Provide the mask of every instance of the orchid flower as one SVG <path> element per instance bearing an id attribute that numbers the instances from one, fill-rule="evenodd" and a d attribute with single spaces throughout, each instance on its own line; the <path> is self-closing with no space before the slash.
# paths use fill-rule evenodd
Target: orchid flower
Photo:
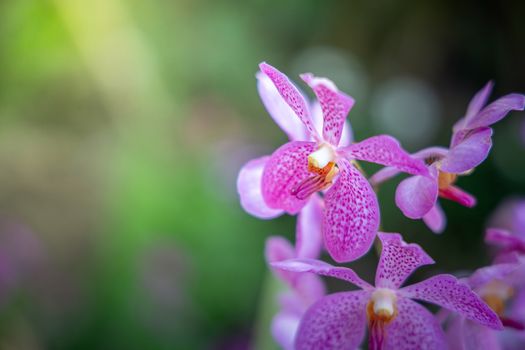
<path id="1" fill-rule="evenodd" d="M 309 306 L 326 294 L 324 285 L 320 277 L 314 274 L 297 274 L 273 269 L 279 279 L 286 283 L 286 290 L 280 293 L 278 297 L 280 306 L 279 311 L 272 320 L 271 329 L 272 335 L 278 344 L 285 350 L 294 350 L 294 343 L 295 335 L 302 317 Z M 267 238 L 265 254 L 268 264 L 294 258 L 318 258 L 320 254 L 321 239 L 320 217 L 316 217 L 315 205 L 319 205 L 320 198 L 315 198 L 306 205 L 299 215 L 309 219 L 298 220 L 296 232 L 296 246 L 294 247 L 284 238 L 276 236 Z"/>
<path id="2" fill-rule="evenodd" d="M 501 342 L 511 339 L 522 347 L 525 345 L 525 335 L 523 331 L 525 326 L 525 263 L 505 263 L 493 265 L 478 269 L 468 278 L 464 279 L 471 289 L 475 291 L 499 317 L 505 329 L 503 333 L 473 322 L 460 315 L 454 315 L 446 322 L 447 336 L 451 350 L 494 350 L 506 348 Z"/>
<path id="3" fill-rule="evenodd" d="M 352 269 L 333 266 L 321 261 L 310 259 L 295 259 L 271 264 L 273 267 L 292 272 L 313 272 L 320 275 L 335 277 L 356 285 L 363 290 L 337 293 L 325 296 L 308 309 L 302 320 L 296 338 L 295 343 L 297 350 L 312 349 L 354 349 L 358 347 L 368 326 L 370 349 L 441 349 L 446 347 L 445 336 L 437 320 L 433 314 L 412 299 L 433 303 L 458 313 L 471 320 L 494 329 L 501 329 L 502 325 L 496 314 L 466 285 L 451 275 L 442 274 L 412 285 L 400 288 L 409 275 L 417 268 L 434 262 L 418 244 L 406 244 L 399 234 L 378 233 L 382 245 L 382 250 L 376 273 L 375 287 L 358 277 Z"/>
<path id="4" fill-rule="evenodd" d="M 339 91 L 333 82 L 327 79 L 315 77 L 311 74 L 304 74 L 300 77 L 312 88 L 320 104 L 323 116 L 322 136 L 314 126 L 308 105 L 303 96 L 284 74 L 266 63 L 260 63 L 261 73 L 270 79 L 282 100 L 292 110 L 294 115 L 304 126 L 311 141 L 291 141 L 278 148 L 270 157 L 260 158 L 247 164 L 241 171 L 238 182 L 238 188 L 244 208 L 248 206 L 246 197 L 258 198 L 257 208 L 264 208 L 266 217 L 276 216 L 283 212 L 294 215 L 304 207 L 310 198 L 320 192 L 324 193 L 325 206 L 322 227 L 325 246 L 332 257 L 339 262 L 352 261 L 365 254 L 372 244 L 379 225 L 379 208 L 376 196 L 370 184 L 356 167 L 355 160 L 363 160 L 394 167 L 409 174 L 424 174 L 428 171 L 421 160 L 412 158 L 405 152 L 394 138 L 384 135 L 372 137 L 361 142 L 349 145 L 340 145 L 341 138 L 346 117 L 354 103 L 353 98 Z M 251 181 L 245 181 L 248 173 L 254 174 L 254 168 L 258 169 L 257 176 L 252 176 Z M 278 119 L 281 126 L 289 122 Z"/>
<path id="5" fill-rule="evenodd" d="M 267 111 L 274 121 L 285 133 L 288 137 L 289 141 L 315 141 L 304 125 L 292 109 L 284 100 L 270 78 L 260 70 L 256 75 L 257 81 L 257 87 L 260 98 Z M 282 215 L 285 211 L 282 209 L 276 209 L 268 207 L 263 198 L 261 185 L 263 170 L 270 156 L 267 155 L 250 161 L 243 166 L 238 176 L 237 185 L 241 205 L 245 211 L 254 216 L 263 219 L 270 219 Z M 308 102 L 305 97 L 306 107 L 316 130 L 322 130 L 323 118 L 321 107 L 317 101 Z M 353 140 L 353 135 L 351 127 L 347 119 L 345 121 L 341 137 L 340 145 L 347 146 L 351 144 Z"/>
<path id="6" fill-rule="evenodd" d="M 446 219 L 438 201 L 438 197 L 455 201 L 467 207 L 472 207 L 477 203 L 475 198 L 455 185 L 458 176 L 468 174 L 486 159 L 491 148 L 493 131 L 490 126 L 503 118 L 511 111 L 522 111 L 525 107 L 525 96 L 520 94 L 510 94 L 500 98 L 485 107 L 487 100 L 491 92 L 493 84 L 490 82 L 474 96 L 469 105 L 466 114 L 454 125 L 451 143 L 448 149 L 440 147 L 431 147 L 415 153 L 413 157 L 424 160 L 427 164 L 430 176 L 413 176 L 402 181 L 397 187 L 395 200 L 404 215 L 412 219 L 422 219 L 432 231 L 439 233 L 443 231 L 446 224 Z M 398 174 L 399 170 L 390 167 L 379 170 L 370 180 L 374 184 L 378 184 Z"/>

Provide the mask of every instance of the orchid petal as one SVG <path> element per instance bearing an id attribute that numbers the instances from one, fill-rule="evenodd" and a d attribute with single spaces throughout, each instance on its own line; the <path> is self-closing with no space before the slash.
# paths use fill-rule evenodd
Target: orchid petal
<path id="1" fill-rule="evenodd" d="M 313 305 L 306 313 L 301 322 L 297 333 L 295 345 L 297 350 L 337 350 L 356 349 L 361 342 L 365 334 L 366 316 L 366 303 L 370 294 L 361 290 L 351 292 L 337 293 L 323 298 Z"/>
<path id="2" fill-rule="evenodd" d="M 314 126 L 317 131 L 322 130 L 323 126 L 323 114 L 321 106 L 319 102 L 315 100 L 311 103 L 310 107 L 311 115 Z M 339 143 L 339 147 L 345 147 L 350 145 L 354 140 L 353 131 L 350 123 L 347 118 L 344 123 L 340 142 Z"/>
<path id="3" fill-rule="evenodd" d="M 384 349 L 406 350 L 425 349 L 447 349 L 445 335 L 442 330 L 434 315 L 422 306 L 411 300 L 404 298 L 399 298 L 397 304 L 398 314 L 386 328 L 386 333 Z"/>
<path id="4" fill-rule="evenodd" d="M 394 233 L 377 233 L 382 243 L 382 250 L 376 273 L 375 283 L 376 287 L 385 288 L 396 289 L 400 287 L 409 275 L 419 267 L 424 265 L 433 264 L 434 262 L 419 245 L 413 243 L 409 244 L 404 242 L 400 234 Z"/>
<path id="5" fill-rule="evenodd" d="M 318 276 L 311 274 L 299 274 L 294 271 L 291 272 L 281 268 L 272 269 L 280 279 L 288 284 L 295 291 L 294 299 L 301 297 L 301 303 L 309 305 L 320 298 L 325 294 L 325 288 L 323 283 Z M 285 261 L 295 258 L 295 251 L 292 245 L 284 238 L 277 236 L 273 236 L 266 239 L 265 256 L 266 260 L 272 267 L 274 263 Z"/>
<path id="6" fill-rule="evenodd" d="M 315 150 L 315 143 L 311 142 L 293 141 L 285 144 L 275 151 L 267 162 L 263 172 L 262 181 L 262 194 L 265 201 L 269 207 L 284 210 L 290 214 L 296 214 L 306 203 L 306 199 L 299 199 L 291 193 L 293 188 L 301 181 L 309 177 L 308 166 L 308 155 Z"/>
<path id="7" fill-rule="evenodd" d="M 321 278 L 317 275 L 312 273 L 308 273 L 300 274 L 294 273 L 297 277 L 294 283 L 293 288 L 296 293 L 296 298 L 300 296 L 303 305 L 307 307 L 314 303 L 326 294 L 326 289 L 324 283 Z"/>
<path id="8" fill-rule="evenodd" d="M 493 82 L 489 81 L 471 100 L 467 109 L 466 115 L 455 123 L 453 127 L 453 133 L 451 143 L 451 147 L 455 146 L 461 142 L 469 132 L 471 128 L 467 128 L 467 123 L 470 123 L 478 114 L 485 105 L 492 90 L 493 86 Z"/>
<path id="9" fill-rule="evenodd" d="M 477 92 L 470 102 L 468 106 L 466 114 L 464 118 L 465 122 L 471 122 L 472 118 L 476 116 L 486 104 L 491 93 L 494 85 L 493 81 L 489 81 L 481 90 Z"/>
<path id="10" fill-rule="evenodd" d="M 404 150 L 402 148 L 397 140 L 390 136 L 386 135 L 379 135 L 364 140 L 346 147 L 339 149 L 339 152 L 351 158 L 375 163 L 387 166 L 393 166 L 404 172 L 411 174 L 416 174 L 427 175 L 427 168 L 425 164 L 422 160 L 414 158 Z"/>
<path id="11" fill-rule="evenodd" d="M 275 262 L 270 265 L 273 267 L 284 271 L 297 272 L 311 272 L 319 275 L 337 278 L 351 283 L 363 289 L 369 289 L 373 288 L 369 283 L 363 280 L 350 268 L 333 266 L 320 260 L 310 259 L 291 259 L 289 260 Z"/>
<path id="12" fill-rule="evenodd" d="M 437 160 L 439 160 L 447 156 L 447 155 L 449 151 L 447 148 L 434 146 L 433 147 L 429 147 L 412 154 L 412 157 L 424 160 L 426 160 L 430 158 Z"/>
<path id="13" fill-rule="evenodd" d="M 339 91 L 333 82 L 325 78 L 318 78 L 309 73 L 305 74 L 302 74 L 301 77 L 312 89 L 316 95 L 322 109 L 324 118 L 323 129 L 323 138 L 334 146 L 338 145 L 341 138 L 344 123 L 349 112 L 355 102 L 353 98 Z"/>
<path id="14" fill-rule="evenodd" d="M 482 287 L 490 282 L 494 280 L 502 280 L 509 276 L 513 273 L 518 269 L 518 264 L 514 263 L 504 263 L 502 264 L 498 264 L 492 265 L 477 269 L 471 276 L 466 279 L 466 283 L 468 284 L 471 289 L 476 290 Z"/>
<path id="15" fill-rule="evenodd" d="M 311 117 L 315 130 L 320 134 L 321 134 L 323 126 L 323 114 L 322 109 L 320 104 L 317 100 L 313 100 L 310 104 L 310 109 Z"/>
<path id="16" fill-rule="evenodd" d="M 465 350 L 497 350 L 502 349 L 500 342 L 498 338 L 498 333 L 493 330 L 468 320 L 464 320 L 462 331 L 462 339 L 464 343 Z"/>
<path id="17" fill-rule="evenodd" d="M 322 238 L 322 225 L 321 227 L 323 216 L 323 201 L 318 194 L 314 194 L 310 198 L 306 205 L 300 212 L 297 219 L 296 236 L 296 256 L 300 258 L 318 258 L 320 254 L 323 243 Z"/>
<path id="18" fill-rule="evenodd" d="M 270 208 L 265 202 L 262 195 L 262 177 L 264 168 L 270 156 L 265 156 L 260 158 L 252 160 L 245 164 L 240 170 L 237 181 L 237 190 L 240 196 L 241 205 L 245 211 L 252 215 L 262 219 L 268 219 L 276 217 L 282 214 L 284 210 Z"/>
<path id="19" fill-rule="evenodd" d="M 400 182 L 396 190 L 395 199 L 396 204 L 406 217 L 413 219 L 419 219 L 425 216 L 433 208 L 436 203 L 438 195 L 438 182 L 435 175 L 436 171 L 434 167 L 430 167 L 432 177 L 418 175 L 410 177 Z"/>
<path id="20" fill-rule="evenodd" d="M 296 115 L 294 111 L 285 101 L 269 77 L 265 74 L 261 72 L 257 72 L 257 86 L 260 97 L 267 111 L 276 123 L 288 136 L 291 141 L 306 141 L 309 139 L 309 135 L 304 124 Z"/>
<path id="21" fill-rule="evenodd" d="M 432 159 L 439 160 L 445 157 L 448 153 L 448 149 L 440 147 L 429 147 L 412 154 L 413 159 L 414 158 L 420 159 L 424 161 L 428 159 Z M 374 174 L 369 180 L 373 185 L 379 184 L 395 176 L 401 172 L 395 167 L 385 167 Z"/>
<path id="22" fill-rule="evenodd" d="M 429 212 L 426 213 L 422 218 L 425 223 L 434 233 L 438 234 L 442 233 L 446 225 L 447 220 L 443 210 L 437 201 L 436 202 Z"/>
<path id="23" fill-rule="evenodd" d="M 455 186 L 449 186 L 445 188 L 439 189 L 439 195 L 440 197 L 454 201 L 462 205 L 470 208 L 476 205 L 476 198 L 470 194 L 459 188 Z"/>
<path id="24" fill-rule="evenodd" d="M 266 261 L 270 264 L 274 262 L 284 261 L 295 257 L 295 252 L 293 247 L 288 240 L 282 237 L 278 236 L 272 236 L 267 238 L 265 246 L 265 257 Z M 296 278 L 296 274 L 294 274 L 278 269 L 273 270 L 279 278 L 287 283 L 291 286 Z"/>
<path id="25" fill-rule="evenodd" d="M 440 170 L 451 173 L 461 173 L 469 170 L 477 166 L 484 161 L 487 157 L 492 145 L 491 137 L 493 132 L 491 128 L 480 128 L 471 132 L 462 142 L 451 148 L 448 154 L 441 162 Z"/>
<path id="26" fill-rule="evenodd" d="M 299 91 L 281 71 L 264 62 L 259 65 L 261 71 L 269 77 L 284 100 L 304 124 L 309 132 L 316 140 L 320 139 L 317 132 L 314 127 L 309 114 L 308 105 L 303 96 Z"/>
<path id="27" fill-rule="evenodd" d="M 522 111 L 525 107 L 525 95 L 519 94 L 509 94 L 498 99 L 493 102 L 481 110 L 477 115 L 466 121 L 465 128 L 472 129 L 482 127 L 487 127 L 502 119 L 511 111 Z"/>
<path id="28" fill-rule="evenodd" d="M 295 251 L 292 245 L 289 241 L 284 238 L 280 236 L 271 236 L 267 238 L 265 248 L 265 257 L 268 263 L 283 261 L 290 259 L 295 257 Z"/>
<path id="29" fill-rule="evenodd" d="M 343 126 L 343 129 L 341 138 L 339 144 L 340 147 L 344 147 L 348 146 L 352 143 L 354 139 L 353 132 L 350 122 L 346 120 Z"/>
<path id="30" fill-rule="evenodd" d="M 379 226 L 379 208 L 376 195 L 368 181 L 364 178 L 358 170 L 345 159 L 341 159 L 338 163 L 340 174 L 338 179 L 325 195 L 325 214 L 323 224 L 323 234 L 326 248 L 334 260 L 338 262 L 346 262 L 354 260 L 365 254 L 372 244 Z"/>
<path id="31" fill-rule="evenodd" d="M 485 237 L 485 242 L 493 244 L 501 247 L 514 249 L 521 250 L 525 253 L 525 239 L 517 236 L 506 230 L 499 229 L 495 228 L 488 228 Z"/>
<path id="32" fill-rule="evenodd" d="M 450 322 L 447 327 L 446 336 L 448 340 L 450 350 L 498 350 L 502 349 L 497 336 L 499 332 L 497 332 L 491 329 L 466 319 L 460 316 L 456 315 Z"/>
<path id="33" fill-rule="evenodd" d="M 525 289 L 522 285 L 513 299 L 514 299 L 510 307 L 509 313 L 509 317 L 517 319 L 523 321 L 521 322 L 525 322 Z"/>
<path id="34" fill-rule="evenodd" d="M 433 303 L 456 312 L 465 317 L 482 325 L 498 330 L 503 328 L 500 320 L 493 310 L 484 303 L 470 288 L 466 283 L 460 281 L 455 277 L 451 275 L 442 274 L 430 278 L 424 281 L 403 288 L 398 292 L 405 297 Z"/>
<path id="35" fill-rule="evenodd" d="M 300 321 L 300 315 L 288 312 L 281 311 L 273 319 L 271 325 L 271 332 L 273 337 L 280 346 L 285 350 L 294 350 L 294 345 L 295 337 Z"/>
<path id="36" fill-rule="evenodd" d="M 505 200 L 502 204 L 500 204 L 496 211 L 492 216 L 490 220 L 490 226 L 508 230 L 513 234 L 524 239 L 525 239 L 525 198 L 516 197 Z"/>
<path id="37" fill-rule="evenodd" d="M 466 319 L 458 315 L 453 315 L 450 320 L 447 324 L 446 331 L 446 336 L 447 342 L 449 346 L 448 349 L 451 350 L 472 350 L 466 348 L 464 336 L 464 332 L 463 328 L 466 321 Z M 449 310 L 443 309 L 438 312 L 441 313 Z"/>

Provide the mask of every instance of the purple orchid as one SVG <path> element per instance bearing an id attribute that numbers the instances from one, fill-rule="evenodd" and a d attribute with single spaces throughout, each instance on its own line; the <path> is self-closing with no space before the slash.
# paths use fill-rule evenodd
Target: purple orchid
<path id="1" fill-rule="evenodd" d="M 446 219 L 437 199 L 439 197 L 455 201 L 464 206 L 471 207 L 477 203 L 473 196 L 454 185 L 458 176 L 468 174 L 486 159 L 491 148 L 493 131 L 490 126 L 503 118 L 511 111 L 522 111 L 525 107 L 525 96 L 520 94 L 510 94 L 500 98 L 485 107 L 487 100 L 494 85 L 490 82 L 474 96 L 469 105 L 465 116 L 456 123 L 453 128 L 453 133 L 449 149 L 438 147 L 431 147 L 415 153 L 413 157 L 424 160 L 428 165 L 429 177 L 424 174 L 410 177 L 402 181 L 397 188 L 395 202 L 405 216 L 414 219 L 422 219 L 432 231 L 439 233 L 443 231 L 446 224 Z M 398 174 L 399 170 L 388 167 L 379 171 L 370 179 L 373 184 L 378 184 Z"/>
<path id="2" fill-rule="evenodd" d="M 281 111 L 287 105 L 287 111 L 281 115 L 272 115 L 279 125 L 286 131 L 292 140 L 279 148 L 270 156 L 254 160 L 245 165 L 239 174 L 238 189 L 243 207 L 260 217 L 273 217 L 285 212 L 293 215 L 298 213 L 312 197 L 317 196 L 317 192 L 323 192 L 325 204 L 322 227 L 325 246 L 332 257 L 339 262 L 355 260 L 366 253 L 372 244 L 379 225 L 379 208 L 376 196 L 371 186 L 358 169 L 355 160 L 363 160 L 394 167 L 409 174 L 424 174 L 428 171 L 421 160 L 412 158 L 405 152 L 394 138 L 384 135 L 372 137 L 361 142 L 349 145 L 340 143 L 346 117 L 354 103 L 353 98 L 339 91 L 333 82 L 327 79 L 315 77 L 311 74 L 304 74 L 300 77 L 311 87 L 317 97 L 323 116 L 322 137 L 314 125 L 309 106 L 304 97 L 285 75 L 273 67 L 265 63 L 260 63 L 261 72 L 271 81 L 279 95 L 279 102 L 275 102 L 276 94 L 261 94 L 264 102 L 272 99 L 272 106 L 280 105 L 274 110 Z M 291 113 L 305 126 L 295 131 L 293 127 L 297 122 L 288 121 Z M 301 133 L 306 129 L 306 137 Z M 303 141 L 298 141 L 299 137 L 303 137 Z"/>
<path id="3" fill-rule="evenodd" d="M 525 338 L 524 328 L 525 315 L 525 267 L 525 263 L 506 263 L 497 264 L 478 269 L 468 278 L 463 280 L 477 293 L 498 316 L 505 327 L 504 332 L 497 331 L 466 319 L 460 315 L 454 315 L 446 322 L 447 334 L 451 350 L 496 350 L 506 348 L 503 344 L 511 339 L 516 345 L 525 346 Z"/>
<path id="4" fill-rule="evenodd" d="M 273 270 L 279 279 L 286 283 L 287 287 L 285 291 L 280 293 L 278 298 L 280 306 L 279 312 L 273 317 L 271 328 L 272 334 L 277 343 L 285 350 L 294 350 L 293 344 L 300 321 L 306 310 L 316 301 L 326 294 L 322 280 L 316 274 L 296 274 L 279 270 Z M 314 206 L 319 205 L 320 199 L 313 199 L 305 206 L 299 215 L 302 220 L 298 220 L 296 232 L 296 245 L 295 249 L 286 239 L 279 237 L 269 237 L 266 242 L 266 259 L 269 264 L 295 258 L 318 258 L 320 254 L 321 239 L 320 217 L 316 217 L 316 211 Z"/>
<path id="5" fill-rule="evenodd" d="M 416 299 L 436 304 L 460 314 L 469 319 L 494 329 L 501 329 L 502 325 L 496 314 L 466 285 L 451 275 L 442 274 L 412 285 L 400 288 L 409 275 L 417 268 L 434 262 L 418 244 L 406 244 L 399 234 L 378 233 L 383 247 L 376 273 L 375 287 L 358 277 L 352 269 L 341 267 L 335 267 L 321 261 L 310 259 L 294 259 L 272 264 L 273 267 L 292 272 L 313 272 L 320 275 L 335 277 L 350 282 L 363 290 L 337 293 L 323 297 L 308 310 L 301 321 L 295 342 L 296 349 L 356 349 L 362 341 L 367 325 L 369 332 L 369 349 L 441 349 L 446 347 L 445 336 L 436 318 L 422 306 L 411 299 Z"/>

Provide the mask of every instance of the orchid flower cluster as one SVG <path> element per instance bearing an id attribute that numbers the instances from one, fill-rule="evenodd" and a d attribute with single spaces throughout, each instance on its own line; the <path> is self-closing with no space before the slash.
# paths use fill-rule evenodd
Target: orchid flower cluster
<path id="1" fill-rule="evenodd" d="M 288 286 L 278 297 L 280 308 L 272 322 L 272 336 L 285 349 L 357 349 L 367 333 L 369 349 L 499 349 L 501 344 L 498 335 L 508 327 L 520 333 L 521 347 L 525 346 L 525 201 L 521 203 L 518 226 L 508 229 L 495 226 L 487 231 L 486 241 L 500 249 L 493 265 L 478 270 L 469 278 L 460 279 L 448 274 L 441 274 L 408 286 L 402 286 L 413 270 L 435 262 L 419 245 L 406 243 L 400 234 L 379 232 L 380 211 L 374 188 L 402 172 L 410 175 L 397 186 L 395 202 L 404 215 L 412 219 L 422 219 L 431 230 L 437 233 L 444 231 L 446 223 L 445 215 L 438 202 L 438 198 L 451 200 L 468 207 L 475 206 L 475 198 L 455 185 L 458 177 L 470 174 L 488 155 L 491 148 L 492 125 L 512 111 L 525 109 L 525 95 L 510 94 L 486 105 L 493 86 L 490 82 L 472 99 L 464 117 L 455 124 L 449 148 L 431 147 L 409 155 L 392 136 L 379 135 L 355 143 L 347 117 L 354 104 L 354 99 L 339 90 L 332 81 L 308 73 L 299 76 L 313 91 L 317 100 L 311 101 L 281 72 L 267 63 L 261 63 L 257 78 L 257 86 L 262 101 L 270 115 L 290 139 L 272 154 L 249 161 L 239 172 L 237 185 L 242 207 L 250 214 L 263 219 L 270 219 L 285 213 L 298 216 L 295 245 L 281 237 L 269 237 L 266 246 L 266 260 L 276 275 Z M 331 265 L 319 259 L 324 249 L 336 263 L 347 263 L 360 258 L 369 251 L 377 236 L 381 249 L 374 285 L 362 280 L 351 268 Z M 354 285 L 360 290 L 328 294 L 320 276 L 334 277 Z M 361 169 L 359 160 L 385 166 L 368 179 Z M 431 303 L 443 308 L 435 316 L 416 300 Z M 512 298 L 513 310 L 507 310 L 506 305 Z"/>

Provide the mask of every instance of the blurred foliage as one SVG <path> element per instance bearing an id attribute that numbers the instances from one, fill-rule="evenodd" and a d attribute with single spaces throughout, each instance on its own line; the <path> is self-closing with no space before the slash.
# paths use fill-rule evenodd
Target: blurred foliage
<path id="1" fill-rule="evenodd" d="M 0 221 L 24 226 L 32 243 L 6 245 L 0 258 L 10 263 L 21 277 L 5 279 L 0 295 L 0 348 L 106 349 L 244 348 L 253 341 L 259 349 L 274 347 L 267 327 L 274 307 L 268 291 L 278 288 L 269 276 L 263 260 L 264 238 L 273 233 L 293 238 L 294 218 L 284 217 L 270 221 L 255 220 L 240 209 L 235 187 L 236 172 L 246 160 L 272 151 L 285 140 L 258 100 L 253 77 L 260 61 L 267 60 L 297 80 L 297 73 L 309 70 L 330 77 L 359 101 L 350 116 L 357 140 L 379 133 L 389 133 L 373 114 L 376 92 L 390 79 L 411 78 L 423 84 L 439 103 L 438 128 L 425 143 L 447 145 L 452 123 L 462 115 L 471 96 L 489 79 L 497 81 L 495 96 L 525 90 L 523 2 L 500 1 L 383 1 L 379 2 L 245 1 L 6 0 L 0 3 Z M 393 204 L 394 182 L 380 189 L 383 230 L 403 232 L 407 240 L 421 243 L 438 262 L 413 278 L 438 270 L 471 269 L 489 261 L 480 238 L 488 214 L 510 193 L 525 193 L 523 150 L 517 130 L 524 116 L 514 114 L 496 126 L 493 155 L 469 177 L 461 178 L 460 185 L 478 197 L 479 205 L 470 211 L 453 203 L 443 203 L 450 223 L 442 236 L 431 235 L 422 223 L 405 219 Z M 373 254 L 355 264 L 357 270 L 370 276 L 376 264 Z M 5 224 L 0 232 L 7 239 L 18 231 Z M 410 152 L 417 146 L 401 140 Z M 377 168 L 365 165 L 368 174 Z"/>

